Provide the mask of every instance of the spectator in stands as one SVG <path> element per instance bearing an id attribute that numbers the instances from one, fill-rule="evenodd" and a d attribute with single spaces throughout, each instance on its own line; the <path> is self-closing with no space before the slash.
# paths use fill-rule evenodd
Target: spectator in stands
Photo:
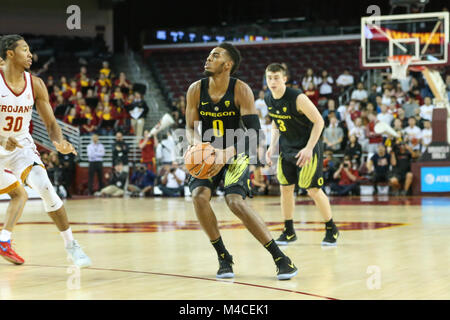
<path id="1" fill-rule="evenodd" d="M 358 195 L 360 194 L 358 181 L 360 177 L 357 170 L 353 167 L 350 155 L 346 155 L 343 160 L 339 167 L 333 175 L 333 179 L 339 179 L 338 183 L 334 183 L 330 184 L 331 190 L 337 193 L 338 196 L 343 196 L 351 194 L 354 195 Z"/>
<path id="2" fill-rule="evenodd" d="M 364 85 L 361 81 L 357 84 L 357 88 L 352 92 L 351 99 L 356 101 L 359 102 L 367 102 L 368 98 L 368 94 L 364 87 Z"/>
<path id="3" fill-rule="evenodd" d="M 316 86 L 320 80 L 321 79 L 317 79 L 317 78 L 314 74 L 314 72 L 312 68 L 308 68 L 306 73 L 304 77 L 302 79 L 302 89 L 303 91 L 307 91 L 309 87 L 310 84 L 313 84 L 313 86 Z"/>
<path id="4" fill-rule="evenodd" d="M 186 173 L 181 169 L 179 167 L 177 162 L 174 162 L 169 170 L 165 172 L 165 173 L 161 180 L 161 184 L 158 187 L 162 190 L 163 196 L 172 197 L 184 196 L 184 185 L 186 177 Z"/>
<path id="5" fill-rule="evenodd" d="M 124 72 L 120 72 L 119 77 L 115 82 L 114 84 L 115 86 L 120 88 L 121 92 L 124 94 L 129 94 L 132 88 L 132 85 L 129 80 L 128 81 Z"/>
<path id="6" fill-rule="evenodd" d="M 109 66 L 109 62 L 107 61 L 103 61 L 102 66 L 102 68 L 100 70 L 100 74 L 102 74 L 106 77 L 104 78 L 109 78 L 111 74 L 111 70 Z"/>
<path id="7" fill-rule="evenodd" d="M 80 133 L 89 135 L 94 133 L 97 131 L 98 121 L 96 115 L 92 112 L 90 107 L 86 106 L 79 116 L 79 119 L 82 120 L 80 129 Z"/>
<path id="8" fill-rule="evenodd" d="M 127 143 L 123 140 L 123 135 L 121 131 L 117 132 L 115 137 L 116 137 L 113 147 L 112 155 L 112 159 L 113 165 L 120 162 L 123 164 L 123 168 L 125 172 L 128 172 L 128 164 L 129 160 L 128 159 L 129 147 Z"/>
<path id="9" fill-rule="evenodd" d="M 339 114 L 336 115 L 336 107 L 336 103 L 334 99 L 329 99 L 327 102 L 327 108 L 323 111 L 322 116 L 325 122 L 325 126 L 328 126 L 329 124 L 329 117 L 332 112 L 334 117 L 337 116 L 338 120 L 340 120 L 340 118 Z"/>
<path id="10" fill-rule="evenodd" d="M 389 106 L 391 103 L 391 93 L 389 89 L 385 89 L 381 99 L 381 104 L 384 105 Z"/>
<path id="11" fill-rule="evenodd" d="M 138 196 L 143 197 L 147 195 L 151 195 L 155 184 L 156 176 L 152 171 L 147 169 L 145 165 L 141 164 L 138 164 L 135 171 L 133 172 L 130 183 L 128 186 L 128 191 L 132 192 L 132 196 Z"/>
<path id="12" fill-rule="evenodd" d="M 142 98 L 141 94 L 138 92 L 134 92 L 134 101 L 126 108 L 131 117 L 131 125 L 136 136 L 141 138 L 143 131 L 145 122 L 149 109 L 146 103 Z"/>
<path id="13" fill-rule="evenodd" d="M 74 121 L 77 117 L 77 115 L 75 107 L 71 107 L 69 113 L 64 117 L 63 121 L 68 124 L 72 125 L 76 125 L 74 123 Z"/>
<path id="14" fill-rule="evenodd" d="M 123 163 L 119 162 L 115 164 L 111 174 L 107 172 L 104 177 L 108 180 L 107 186 L 96 192 L 94 196 L 106 196 L 119 197 L 123 196 L 125 191 L 124 189 L 127 181 L 128 173 L 123 170 Z"/>
<path id="15" fill-rule="evenodd" d="M 381 111 L 377 116 L 377 120 L 385 123 L 390 126 L 394 118 L 392 114 L 388 111 L 388 107 L 386 105 L 382 104 L 381 107 Z"/>
<path id="16" fill-rule="evenodd" d="M 150 170 L 156 173 L 155 153 L 155 149 L 158 145 L 158 140 L 156 135 L 155 134 L 151 136 L 148 130 L 145 130 L 143 139 L 141 139 L 139 143 L 139 147 L 141 151 L 141 163 L 145 165 L 149 171 Z"/>
<path id="17" fill-rule="evenodd" d="M 397 117 L 396 119 L 400 120 L 401 123 L 403 128 L 405 128 L 408 124 L 408 118 L 406 116 L 405 112 L 403 108 L 399 108 L 398 110 L 397 108 Z"/>
<path id="18" fill-rule="evenodd" d="M 422 152 L 423 153 L 431 142 L 432 142 L 432 132 L 431 121 L 427 120 L 425 120 L 424 123 L 424 127 L 421 132 Z"/>
<path id="19" fill-rule="evenodd" d="M 330 120 L 330 125 L 324 130 L 323 139 L 325 146 L 326 149 L 330 149 L 334 151 L 338 151 L 341 150 L 341 143 L 343 139 L 344 135 L 343 129 L 342 128 L 338 126 L 338 121 L 336 117 L 331 117 Z"/>
<path id="20" fill-rule="evenodd" d="M 335 169 L 335 162 L 333 159 L 333 151 L 331 150 L 325 150 L 324 153 L 325 158 L 323 162 L 323 169 L 324 185 L 327 185 L 333 182 L 333 176 Z"/>
<path id="21" fill-rule="evenodd" d="M 431 104 L 431 98 L 429 97 L 425 97 L 424 100 L 424 105 L 420 106 L 420 115 L 424 120 L 428 120 L 430 121 L 432 120 L 432 116 L 433 110 L 435 107 L 435 106 Z"/>
<path id="22" fill-rule="evenodd" d="M 376 84 L 372 84 L 370 91 L 368 95 L 368 102 L 369 102 L 375 105 L 376 103 L 376 97 L 379 95 L 378 90 L 378 86 Z"/>
<path id="23" fill-rule="evenodd" d="M 162 134 L 162 138 L 161 140 L 158 144 L 156 148 L 156 160 L 157 158 L 159 164 L 163 166 L 170 166 L 176 159 L 176 145 L 174 140 L 169 131 L 168 133 L 166 133 Z"/>
<path id="24" fill-rule="evenodd" d="M 422 130 L 417 126 L 416 125 L 416 119 L 412 117 L 408 119 L 409 126 L 404 129 L 404 135 L 405 141 L 412 150 L 414 150 L 413 155 L 414 159 L 415 158 L 419 155 L 414 154 L 420 151 L 420 145 Z"/>
<path id="25" fill-rule="evenodd" d="M 366 136 L 368 139 L 368 143 L 367 152 L 371 155 L 377 151 L 377 147 L 383 140 L 382 135 L 379 134 L 375 132 L 374 128 L 377 120 L 376 118 L 376 114 L 377 113 L 373 112 L 368 114 L 369 123 L 366 126 Z"/>
<path id="26" fill-rule="evenodd" d="M 113 107 L 109 104 L 104 106 L 101 117 L 100 116 L 98 127 L 100 135 L 113 135 L 115 126 L 117 120 L 113 117 L 112 108 Z"/>
<path id="27" fill-rule="evenodd" d="M 93 194 L 93 186 L 94 176 L 96 174 L 100 190 L 103 189 L 103 158 L 105 154 L 105 150 L 103 144 L 99 142 L 99 138 L 97 134 L 92 135 L 92 141 L 87 147 L 87 152 L 89 164 L 89 168 L 88 175 L 89 175 L 88 182 L 88 194 L 91 195 Z"/>
<path id="28" fill-rule="evenodd" d="M 344 74 L 339 75 L 339 76 L 336 80 L 336 82 L 337 86 L 341 88 L 341 90 L 344 90 L 350 87 L 354 84 L 354 79 L 349 70 L 347 69 L 345 69 L 343 73 Z"/>
<path id="29" fill-rule="evenodd" d="M 416 121 L 416 125 L 421 129 L 425 128 L 424 127 L 424 124 L 422 123 L 426 120 L 421 117 L 421 112 L 420 108 L 415 110 L 415 114 L 414 117 Z"/>
<path id="30" fill-rule="evenodd" d="M 390 163 L 390 157 L 386 153 L 386 149 L 384 145 L 380 144 L 379 143 L 377 153 L 373 155 L 367 163 L 367 167 L 368 173 L 372 175 L 372 181 L 374 184 L 374 195 L 378 194 L 378 184 L 384 182 L 388 182 L 388 175 Z"/>
<path id="31" fill-rule="evenodd" d="M 265 117 L 268 113 L 268 108 L 264 100 L 264 96 L 265 94 L 263 90 L 260 90 L 258 95 L 258 99 L 255 102 L 255 106 L 257 110 L 260 110 L 262 118 L 266 118 Z"/>
<path id="32" fill-rule="evenodd" d="M 82 66 L 80 67 L 80 71 L 79 73 L 75 75 L 75 79 L 78 80 L 80 80 L 83 75 L 87 77 L 87 70 L 86 66 Z"/>
<path id="33" fill-rule="evenodd" d="M 355 135 L 351 135 L 350 134 L 348 143 L 344 151 L 344 154 L 350 156 L 350 161 L 356 160 L 359 165 L 361 162 L 362 151 L 362 147 L 359 143 L 356 136 Z"/>
<path id="34" fill-rule="evenodd" d="M 397 195 L 403 184 L 403 190 L 399 192 L 401 196 L 407 195 L 413 180 L 413 175 L 411 171 L 412 152 L 411 148 L 402 143 L 398 145 L 394 146 L 393 150 L 391 153 L 391 164 L 393 168 L 389 181 L 390 185 L 393 189 L 392 194 Z"/>
<path id="35" fill-rule="evenodd" d="M 327 99 L 331 98 L 333 93 L 333 85 L 334 81 L 332 77 L 330 76 L 326 70 L 323 70 L 320 79 L 319 78 L 318 83 L 319 93 L 320 97 L 323 97 Z"/>
<path id="36" fill-rule="evenodd" d="M 103 88 L 106 88 L 107 92 L 111 87 L 111 81 L 104 73 L 100 73 L 99 76 L 99 77 L 95 85 L 96 86 L 98 91 L 100 91 L 104 93 Z"/>
<path id="37" fill-rule="evenodd" d="M 316 88 L 314 84 L 315 83 L 309 82 L 307 89 L 304 93 L 311 101 L 316 107 L 318 106 L 319 92 Z"/>
<path id="38" fill-rule="evenodd" d="M 63 97 L 61 96 L 63 95 L 58 95 L 56 98 L 56 102 L 54 110 L 54 114 L 57 119 L 62 120 L 63 120 L 66 114 L 67 114 L 70 107 L 70 105 L 65 102 Z"/>
<path id="39" fill-rule="evenodd" d="M 267 178 L 262 172 L 262 167 L 260 166 L 256 166 L 252 165 L 251 167 L 250 165 L 250 184 L 252 192 L 252 194 L 257 195 L 267 195 L 269 190 L 269 182 Z"/>
<path id="40" fill-rule="evenodd" d="M 66 91 L 70 86 L 69 85 L 67 81 L 67 78 L 64 76 L 63 75 L 60 79 L 60 82 L 59 87 L 60 87 L 62 92 Z"/>
<path id="41" fill-rule="evenodd" d="M 406 119 L 407 119 L 414 116 L 416 111 L 414 110 L 419 109 L 420 109 L 420 106 L 418 104 L 418 100 L 411 95 L 409 95 L 409 97 L 407 101 L 402 105 L 402 109 L 405 111 L 405 115 Z"/>

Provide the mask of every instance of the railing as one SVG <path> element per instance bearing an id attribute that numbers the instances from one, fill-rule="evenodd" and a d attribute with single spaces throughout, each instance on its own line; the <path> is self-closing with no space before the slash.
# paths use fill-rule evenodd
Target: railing
<path id="1" fill-rule="evenodd" d="M 87 145 L 91 143 L 91 136 L 81 136 L 80 133 L 79 128 L 65 123 L 57 118 L 57 121 L 62 130 L 64 136 L 76 149 L 82 166 L 88 162 L 87 149 Z M 32 135 L 35 142 L 48 149 L 55 150 L 53 144 L 48 135 L 45 125 L 36 110 L 33 110 L 32 118 L 33 124 L 33 131 Z M 140 138 L 133 136 L 124 136 L 123 139 L 128 145 L 129 149 L 128 155 L 130 163 L 135 162 L 139 162 L 141 157 L 141 151 L 138 146 Z M 99 140 L 105 147 L 104 165 L 108 166 L 112 164 L 112 153 L 115 140 L 115 136 L 99 136 Z"/>
<path id="2" fill-rule="evenodd" d="M 139 162 L 141 157 L 141 151 L 139 148 L 138 143 L 140 139 L 135 136 L 123 136 L 123 141 L 128 144 L 129 150 L 128 155 L 129 163 L 134 162 Z M 108 166 L 112 164 L 112 156 L 113 148 L 115 140 L 115 136 L 99 136 L 99 142 L 102 143 L 105 149 L 105 154 L 103 160 L 104 166 Z M 92 140 L 91 136 L 80 136 L 80 149 L 79 154 L 81 162 L 88 162 L 87 147 L 91 142 Z"/>
<path id="3" fill-rule="evenodd" d="M 53 144 L 48 135 L 47 130 L 44 123 L 36 110 L 33 110 L 32 116 L 33 126 L 33 132 L 32 134 L 34 141 L 47 148 L 51 150 L 55 150 Z M 57 118 L 57 122 L 61 128 L 62 132 L 65 137 L 75 148 L 79 153 L 80 139 L 80 133 L 79 128 L 65 123 Z"/>

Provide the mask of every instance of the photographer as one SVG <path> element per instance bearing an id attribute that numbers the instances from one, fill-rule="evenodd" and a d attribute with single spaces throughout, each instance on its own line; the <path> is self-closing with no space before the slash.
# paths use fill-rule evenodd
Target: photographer
<path id="1" fill-rule="evenodd" d="M 109 196 L 118 197 L 123 196 L 124 192 L 124 188 L 126 183 L 127 177 L 127 173 L 123 171 L 123 164 L 119 161 L 114 167 L 111 175 L 108 173 L 105 174 L 105 179 L 109 179 L 108 186 L 95 193 L 96 196 Z"/>
<path id="2" fill-rule="evenodd" d="M 179 168 L 177 162 L 173 162 L 171 167 L 164 175 L 161 180 L 161 184 L 158 186 L 161 190 L 164 196 L 171 197 L 184 196 L 184 185 L 186 174 L 183 170 Z"/>
<path id="3" fill-rule="evenodd" d="M 131 182 L 128 186 L 128 191 L 132 192 L 132 196 L 138 196 L 143 197 L 151 193 L 153 189 L 156 177 L 156 176 L 152 171 L 147 169 L 145 165 L 141 164 L 137 166 L 137 170 L 133 174 L 131 178 Z"/>
<path id="4" fill-rule="evenodd" d="M 115 142 L 113 146 L 112 158 L 113 164 L 114 165 L 119 162 L 122 162 L 124 166 L 124 171 L 128 171 L 128 156 L 129 148 L 127 144 L 123 139 L 123 135 L 120 131 L 116 133 L 116 138 Z"/>
<path id="5" fill-rule="evenodd" d="M 358 181 L 360 177 L 357 170 L 352 167 L 352 163 L 350 155 L 346 155 L 343 160 L 338 169 L 333 176 L 334 179 L 339 179 L 339 183 L 332 183 L 330 186 L 331 190 L 335 191 L 339 196 L 349 195 L 350 193 L 353 195 L 360 195 Z M 356 160 L 355 163 L 356 166 Z"/>

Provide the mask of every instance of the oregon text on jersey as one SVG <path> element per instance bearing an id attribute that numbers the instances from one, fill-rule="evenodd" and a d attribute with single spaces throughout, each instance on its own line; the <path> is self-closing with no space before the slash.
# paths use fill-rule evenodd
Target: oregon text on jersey
<path id="1" fill-rule="evenodd" d="M 221 117 L 234 116 L 237 114 L 233 111 L 215 112 L 204 111 L 200 111 L 200 115 L 204 116 L 217 117 Z"/>

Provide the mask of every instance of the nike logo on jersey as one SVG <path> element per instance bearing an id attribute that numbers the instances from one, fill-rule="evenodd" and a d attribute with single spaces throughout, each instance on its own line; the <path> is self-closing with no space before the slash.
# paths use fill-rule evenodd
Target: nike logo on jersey
<path id="1" fill-rule="evenodd" d="M 7 95 L 1 95 L 2 98 L 9 96 Z"/>
<path id="2" fill-rule="evenodd" d="M 201 102 L 202 105 L 206 105 L 210 103 L 208 102 Z"/>

